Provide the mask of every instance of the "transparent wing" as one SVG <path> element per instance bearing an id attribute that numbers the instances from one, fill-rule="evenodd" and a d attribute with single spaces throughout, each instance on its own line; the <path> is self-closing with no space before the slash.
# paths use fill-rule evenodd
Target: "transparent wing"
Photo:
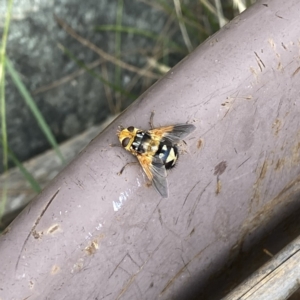
<path id="1" fill-rule="evenodd" d="M 159 137 L 164 137 L 168 139 L 173 143 L 177 143 L 188 135 L 195 130 L 195 126 L 191 124 L 177 124 L 179 125 L 167 126 L 158 128 L 150 130 L 149 129 L 150 134 Z"/>
<path id="2" fill-rule="evenodd" d="M 160 158 L 143 155 L 138 155 L 137 157 L 142 167 L 148 178 L 152 183 L 156 189 L 164 199 L 168 197 L 168 187 L 167 178 L 166 180 L 167 175 L 166 168 Z"/>

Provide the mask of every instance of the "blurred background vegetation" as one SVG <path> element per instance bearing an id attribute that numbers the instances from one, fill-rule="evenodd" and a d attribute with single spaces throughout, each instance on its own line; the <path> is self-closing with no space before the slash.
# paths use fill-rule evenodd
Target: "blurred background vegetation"
<path id="1" fill-rule="evenodd" d="M 207 38 L 256 1 L 244 0 L 103 0 L 67 0 L 63 1 L 9 0 L 0 3 L 0 33 L 2 37 L 0 48 L 0 113 L 1 117 L 0 150 L 1 159 L 0 168 L 0 230 L 4 229 L 15 216 L 63 167 L 69 161 L 105 126 L 149 87 Z"/>

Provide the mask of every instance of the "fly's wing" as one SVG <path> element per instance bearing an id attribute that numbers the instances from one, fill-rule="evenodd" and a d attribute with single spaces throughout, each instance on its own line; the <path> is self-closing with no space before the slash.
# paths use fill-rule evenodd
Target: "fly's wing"
<path id="1" fill-rule="evenodd" d="M 153 184 L 156 189 L 164 199 L 168 197 L 168 185 L 166 177 L 167 175 L 166 169 L 162 161 L 162 160 L 157 157 L 150 156 L 144 155 L 138 155 L 137 157 L 142 167 L 148 178 Z"/>
<path id="2" fill-rule="evenodd" d="M 194 131 L 196 127 L 194 125 L 190 124 L 177 124 L 179 125 L 167 126 L 158 128 L 150 130 L 149 131 L 150 134 L 153 138 L 154 136 L 158 139 L 162 139 L 160 138 L 163 137 L 169 139 L 172 143 L 176 143 L 183 139 L 184 138 L 189 134 Z"/>

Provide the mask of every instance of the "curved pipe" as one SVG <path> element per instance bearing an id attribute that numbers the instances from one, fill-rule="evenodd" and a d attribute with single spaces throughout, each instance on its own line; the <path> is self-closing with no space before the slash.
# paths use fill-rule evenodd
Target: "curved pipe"
<path id="1" fill-rule="evenodd" d="M 0 239 L 1 275 L 0 298 L 7 299 L 116 299 L 175 299 L 179 295 L 186 299 L 193 299 L 187 286 L 193 286 L 198 292 L 214 272 L 262 235 L 269 225 L 290 212 L 298 204 L 294 195 L 299 191 L 300 155 L 299 49 L 300 5 L 298 0 L 279 1 L 281 0 L 258 2 L 211 37 L 144 94 L 89 144 L 73 162 L 63 170 L 19 216 Z M 139 166 L 131 166 L 119 177 L 118 172 L 128 162 L 133 161 L 133 157 L 123 149 L 109 146 L 118 142 L 116 134 L 118 125 L 128 126 L 133 125 L 147 130 L 150 113 L 154 110 L 156 127 L 187 122 L 193 123 L 197 128 L 187 139 L 176 168 L 169 173 L 169 199 L 162 199 L 148 183 Z"/>

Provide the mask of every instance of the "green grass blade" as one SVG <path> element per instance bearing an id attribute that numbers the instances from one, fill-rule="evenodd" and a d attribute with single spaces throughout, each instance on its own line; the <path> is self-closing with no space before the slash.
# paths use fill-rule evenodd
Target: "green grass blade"
<path id="1" fill-rule="evenodd" d="M 177 17 L 179 21 L 179 26 L 182 36 L 183 39 L 188 51 L 191 52 L 192 52 L 193 48 L 191 41 L 189 37 L 185 22 L 183 20 L 181 6 L 181 4 L 179 0 L 173 0 L 174 5 Z"/>
<path id="2" fill-rule="evenodd" d="M 85 70 L 92 76 L 96 78 L 104 84 L 108 85 L 110 87 L 115 91 L 120 92 L 121 94 L 126 96 L 132 99 L 136 99 L 138 97 L 137 96 L 131 93 L 130 93 L 116 85 L 106 80 L 101 76 L 86 66 L 86 64 L 79 60 L 73 55 L 71 51 L 70 51 L 65 47 L 63 45 L 59 44 L 60 49 L 71 59 L 80 67 Z"/>
<path id="3" fill-rule="evenodd" d="M 8 33 L 10 22 L 12 10 L 13 0 L 9 0 L 7 3 L 7 8 L 4 27 L 1 45 L 0 54 L 0 103 L 1 125 L 1 134 L 3 150 L 3 159 L 4 173 L 6 173 L 8 166 L 8 146 L 7 139 L 6 116 L 5 93 L 5 68 L 6 52 L 6 48 Z M 7 182 L 5 176 L 4 183 L 2 190 L 2 197 L 0 203 L 0 221 L 1 221 L 5 208 L 7 200 Z"/>
<path id="4" fill-rule="evenodd" d="M 8 164 L 8 160 L 7 156 L 8 152 L 7 140 L 6 121 L 5 114 L 6 116 L 5 107 L 5 79 L 4 77 L 5 71 L 4 69 L 2 73 L 3 77 L 1 79 L 0 84 L 0 88 L 1 110 L 1 118 L 2 122 L 1 123 L 2 131 L 1 138 L 1 142 L 3 150 L 3 160 L 4 174 L 6 174 L 7 174 Z M 2 188 L 1 186 L 2 192 L 2 196 L 0 200 L 0 224 L 4 213 L 7 200 L 7 179 L 6 175 L 4 177 L 4 182 Z M 4 61 L 4 57 L 2 57 L 1 62 L 3 65 Z"/>
<path id="5" fill-rule="evenodd" d="M 0 64 L 1 69 L 3 69 L 1 73 L 2 77 L 0 79 L 0 87 L 1 115 L 1 139 L 2 137 L 1 143 L 3 147 L 3 166 L 4 172 L 6 172 L 8 168 L 8 150 L 7 134 L 6 117 L 6 113 L 5 92 L 5 66 L 4 68 L 5 62 L 5 54 L 1 56 L 1 66 Z"/>
<path id="6" fill-rule="evenodd" d="M 27 170 L 23 165 L 16 157 L 13 152 L 9 149 L 8 148 L 8 152 L 9 156 L 14 163 L 20 170 L 20 171 L 24 177 L 29 183 L 34 191 L 37 193 L 41 192 L 41 188 L 38 183 L 34 178 Z"/>
<path id="7" fill-rule="evenodd" d="M 128 26 L 124 26 L 110 25 L 109 24 L 105 25 L 95 26 L 94 29 L 98 31 L 111 31 L 123 33 L 133 34 L 138 35 L 155 40 L 157 40 L 162 37 L 161 36 L 150 31 L 137 28 Z M 180 52 L 187 52 L 183 49 L 184 48 L 167 37 L 163 37 L 164 43 L 165 43 L 170 47 L 171 47 Z"/>
<path id="8" fill-rule="evenodd" d="M 180 18 L 177 17 L 173 7 L 168 3 L 164 0 L 155 0 L 168 15 L 174 15 L 180 22 L 184 22 L 190 26 L 196 29 L 205 34 L 208 34 L 203 26 L 198 22 L 183 16 Z"/>
<path id="9" fill-rule="evenodd" d="M 121 33 L 119 32 L 115 32 L 115 55 L 117 59 L 120 59 L 121 57 Z M 116 19 L 116 26 L 122 26 L 122 22 L 123 6 L 123 0 L 118 0 L 117 10 Z M 119 65 L 115 65 L 115 83 L 117 86 L 121 86 L 121 69 Z"/>
<path id="10" fill-rule="evenodd" d="M 45 135 L 48 141 L 51 145 L 55 151 L 58 157 L 61 159 L 62 163 L 66 163 L 65 162 L 64 158 L 59 148 L 54 136 L 51 131 L 45 120 L 31 96 L 23 83 L 20 78 L 18 74 L 14 68 L 11 62 L 7 59 L 6 62 L 6 66 L 9 73 L 23 98 L 26 103 L 30 109 L 37 121 L 39 125 L 39 126 Z"/>

